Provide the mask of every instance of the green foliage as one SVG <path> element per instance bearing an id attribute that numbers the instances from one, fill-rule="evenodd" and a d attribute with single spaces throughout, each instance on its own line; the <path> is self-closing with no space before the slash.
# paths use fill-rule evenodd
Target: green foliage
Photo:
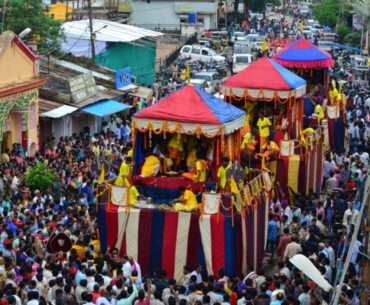
<path id="1" fill-rule="evenodd" d="M 317 4 L 312 6 L 313 11 L 319 23 L 325 26 L 335 27 L 340 8 L 338 0 L 323 0 L 318 3 Z"/>
<path id="2" fill-rule="evenodd" d="M 353 32 L 348 34 L 347 34 L 344 39 L 344 42 L 349 44 L 352 47 L 358 47 L 360 46 L 361 38 L 361 34 L 357 32 Z"/>
<path id="3" fill-rule="evenodd" d="M 56 174 L 54 170 L 50 169 L 45 163 L 39 162 L 34 166 L 27 171 L 25 179 L 26 184 L 31 190 L 35 190 L 37 189 L 41 191 L 44 191 L 52 187 L 56 178 Z"/>
<path id="4" fill-rule="evenodd" d="M 339 36 L 340 41 L 343 42 L 345 37 L 349 34 L 351 33 L 351 31 L 348 27 L 344 26 L 340 25 L 342 26 L 338 26 L 336 32 Z"/>
<path id="5" fill-rule="evenodd" d="M 24 38 L 25 40 L 29 39 L 33 36 L 36 40 L 38 44 L 39 52 L 44 53 L 48 52 L 52 49 L 58 49 L 63 35 L 61 24 L 59 21 L 53 19 L 45 14 L 46 13 L 42 6 L 41 0 L 8 0 L 6 4 L 5 19 L 4 21 L 3 30 L 10 30 L 18 34 L 26 28 L 28 27 L 32 29 L 31 35 Z"/>

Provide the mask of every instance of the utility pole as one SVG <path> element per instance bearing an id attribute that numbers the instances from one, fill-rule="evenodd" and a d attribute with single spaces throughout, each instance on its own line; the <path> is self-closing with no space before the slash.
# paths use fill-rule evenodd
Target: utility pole
<path id="1" fill-rule="evenodd" d="M 370 261 L 368 257 L 365 257 L 361 260 L 363 260 L 363 265 L 361 277 L 362 277 L 362 288 L 363 286 L 360 296 L 360 304 L 367 304 L 370 300 Z M 367 208 L 367 214 L 365 226 L 364 231 L 365 236 L 365 240 L 364 251 L 367 255 L 370 254 L 370 206 L 368 203 Z"/>
<path id="2" fill-rule="evenodd" d="M 93 63 L 95 63 L 95 41 L 94 43 L 95 38 L 95 34 L 93 28 L 92 11 L 91 0 L 88 0 L 88 11 L 89 19 L 90 37 L 91 55 Z"/>
<path id="3" fill-rule="evenodd" d="M 362 221 L 363 213 L 365 209 L 365 206 L 368 207 L 368 204 L 370 192 L 370 177 L 368 174 L 364 180 L 363 191 L 363 196 L 361 206 L 359 213 L 357 222 L 353 225 L 355 225 L 350 243 L 348 251 L 346 255 L 345 261 L 342 266 L 343 266 L 342 274 L 341 274 L 338 285 L 333 286 L 334 290 L 335 288 L 333 297 L 329 305 L 334 305 L 339 304 L 339 300 L 342 290 L 344 279 L 352 256 L 359 231 Z M 357 199 L 361 201 L 361 198 Z M 338 268 L 339 270 L 340 266 L 339 264 Z M 366 304 L 365 302 L 360 304 Z M 369 216 L 369 211 L 368 214 Z"/>

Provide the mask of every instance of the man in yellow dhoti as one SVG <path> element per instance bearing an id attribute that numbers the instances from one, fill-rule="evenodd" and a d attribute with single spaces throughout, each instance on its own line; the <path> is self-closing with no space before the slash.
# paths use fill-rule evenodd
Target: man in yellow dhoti
<path id="1" fill-rule="evenodd" d="M 254 137 L 251 132 L 249 125 L 247 128 L 245 127 L 246 132 L 244 136 L 243 137 L 243 141 L 241 145 L 241 148 L 242 150 L 247 149 L 248 152 L 251 153 L 255 151 L 255 141 Z"/>
<path id="2" fill-rule="evenodd" d="M 227 173 L 228 171 L 231 167 L 229 158 L 225 157 L 224 157 L 222 161 L 222 165 L 218 168 L 217 174 L 218 182 L 218 187 L 221 191 L 225 191 L 225 190 L 227 186 Z"/>
<path id="3" fill-rule="evenodd" d="M 340 101 L 341 101 L 341 97 L 339 93 L 338 92 L 337 88 L 335 87 L 335 83 L 331 82 L 330 84 L 329 82 L 329 92 L 330 104 L 333 105 L 339 105 Z"/>
<path id="4" fill-rule="evenodd" d="M 191 170 L 193 166 L 194 166 L 197 159 L 196 154 L 198 148 L 198 144 L 197 140 L 195 136 L 187 136 L 187 140 L 186 145 L 187 154 L 186 163 L 188 170 Z"/>
<path id="5" fill-rule="evenodd" d="M 316 104 L 314 111 L 314 114 L 313 112 L 312 117 L 317 118 L 318 125 L 319 124 L 320 124 L 322 119 L 326 118 L 325 117 L 325 116 L 322 106 L 320 104 Z"/>
<path id="6" fill-rule="evenodd" d="M 168 144 L 168 147 L 169 155 L 175 166 L 177 167 L 180 165 L 182 158 L 182 154 L 184 150 L 183 143 L 183 139 L 176 134 L 174 134 L 170 140 Z"/>
<path id="7" fill-rule="evenodd" d="M 130 187 L 130 182 L 132 170 L 132 159 L 131 157 L 127 157 L 125 161 L 122 162 L 120 168 L 118 176 L 117 176 L 114 184 L 117 186 L 121 186 Z"/>
<path id="8" fill-rule="evenodd" d="M 257 122 L 257 126 L 259 130 L 260 144 L 260 151 L 262 151 L 263 147 L 266 142 L 266 141 L 270 134 L 270 129 L 268 128 L 272 125 L 269 119 L 270 118 L 265 117 L 263 113 L 262 112 L 259 114 L 259 118 Z"/>
<path id="9" fill-rule="evenodd" d="M 144 163 L 141 170 L 141 176 L 144 177 L 152 177 L 157 175 L 160 169 L 160 160 L 157 156 L 153 155 L 148 155 L 145 159 Z"/>
<path id="10" fill-rule="evenodd" d="M 192 211 L 196 211 L 198 208 L 198 203 L 195 195 L 192 191 L 191 189 L 185 189 L 184 187 L 180 187 L 179 189 L 182 193 L 180 197 L 174 200 L 173 203 L 175 204 L 174 209 L 177 211 L 188 211 L 188 212 Z"/>
<path id="11" fill-rule="evenodd" d="M 139 202 L 138 201 L 140 194 L 137 188 L 140 184 L 140 180 L 138 180 L 133 183 L 133 184 L 129 189 L 128 199 L 130 207 L 132 207 Z"/>
<path id="12" fill-rule="evenodd" d="M 195 165 L 190 172 L 183 173 L 182 176 L 193 181 L 198 182 L 205 182 L 207 178 L 207 174 L 208 168 L 207 162 L 205 160 L 201 159 L 201 155 L 198 151 L 196 155 L 197 157 L 197 161 L 196 159 Z"/>

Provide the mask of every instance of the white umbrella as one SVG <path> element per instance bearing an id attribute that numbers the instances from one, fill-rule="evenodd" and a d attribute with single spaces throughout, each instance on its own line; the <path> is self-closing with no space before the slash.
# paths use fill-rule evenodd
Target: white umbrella
<path id="1" fill-rule="evenodd" d="M 320 272 L 310 260 L 305 256 L 301 254 L 297 254 L 290 259 L 290 261 L 294 266 L 300 270 L 313 281 L 319 286 L 326 291 L 331 291 L 332 287 L 329 283 L 322 275 Z"/>

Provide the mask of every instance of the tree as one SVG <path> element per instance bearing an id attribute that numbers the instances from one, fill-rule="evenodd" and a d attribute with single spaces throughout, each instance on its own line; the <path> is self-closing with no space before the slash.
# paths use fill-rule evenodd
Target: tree
<path id="1" fill-rule="evenodd" d="M 354 11 L 361 16 L 363 29 L 363 33 L 368 36 L 368 39 L 370 39 L 370 1 L 368 0 L 356 0 L 352 3 Z M 362 49 L 363 43 L 363 41 L 360 41 L 360 45 Z M 361 37 L 363 40 L 367 40 L 362 37 L 362 34 Z M 353 42 L 356 39 L 352 39 Z M 370 50 L 368 49 L 368 54 Z M 368 47 L 369 48 L 369 44 Z"/>
<path id="2" fill-rule="evenodd" d="M 26 185 L 33 191 L 37 189 L 41 191 L 46 191 L 46 190 L 51 188 L 53 185 L 56 179 L 56 175 L 55 171 L 49 168 L 48 167 L 45 163 L 39 162 L 34 166 L 27 171 L 25 178 Z"/>
<path id="3" fill-rule="evenodd" d="M 45 53 L 59 49 L 59 47 L 63 34 L 60 22 L 51 18 L 45 14 L 46 12 L 42 6 L 41 0 L 7 0 L 5 7 L 4 24 L 0 24 L 3 30 L 10 30 L 17 34 L 18 34 L 28 27 L 32 30 L 31 35 L 24 38 L 24 40 L 34 39 L 38 42 L 39 53 Z M 2 23 L 1 19 L 0 23 Z"/>
<path id="4" fill-rule="evenodd" d="M 327 26 L 335 27 L 339 13 L 340 9 L 340 5 L 338 0 L 324 0 L 312 6 L 312 8 L 314 13 L 317 19 L 322 25 Z"/>

